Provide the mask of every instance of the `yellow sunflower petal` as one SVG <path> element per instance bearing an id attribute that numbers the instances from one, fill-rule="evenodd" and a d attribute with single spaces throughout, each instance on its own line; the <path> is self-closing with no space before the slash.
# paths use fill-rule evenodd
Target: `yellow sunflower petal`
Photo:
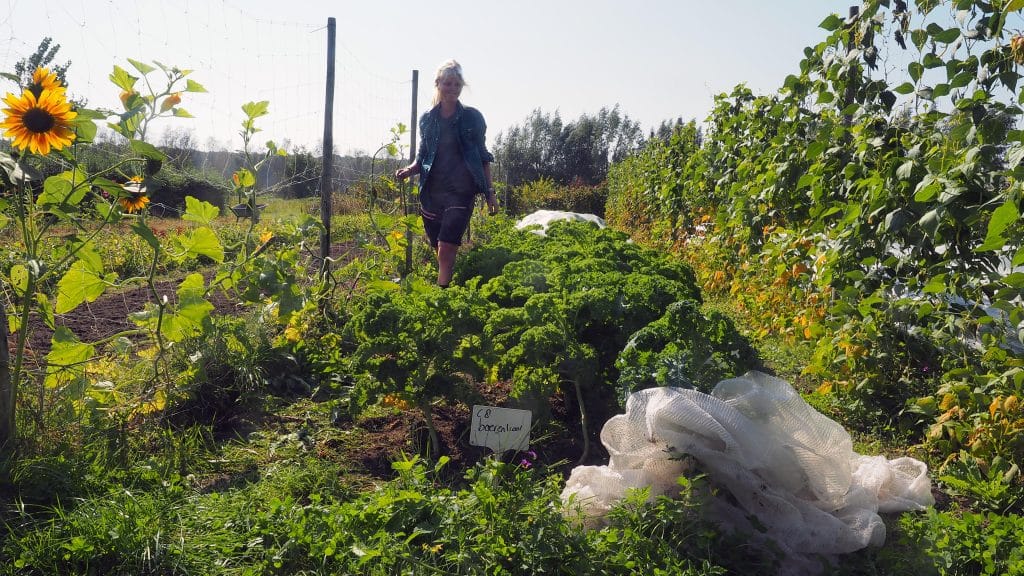
<path id="1" fill-rule="evenodd" d="M 70 145 L 75 136 L 74 132 L 70 127 L 70 123 L 77 115 L 66 98 L 63 88 L 54 90 L 44 89 L 38 95 L 30 90 L 25 90 L 19 98 L 9 92 L 3 101 L 10 107 L 3 110 L 6 119 L 0 125 L 4 130 L 4 134 L 13 138 L 13 146 L 22 150 L 27 149 L 33 153 L 44 155 L 49 154 L 51 150 L 59 150 Z"/>

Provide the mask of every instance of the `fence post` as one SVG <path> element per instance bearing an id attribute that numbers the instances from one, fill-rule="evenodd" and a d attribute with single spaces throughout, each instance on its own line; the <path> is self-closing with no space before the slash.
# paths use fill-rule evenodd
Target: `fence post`
<path id="1" fill-rule="evenodd" d="M 323 167 L 321 179 L 321 190 L 320 213 L 323 226 L 320 239 L 320 252 L 322 273 L 329 273 L 330 268 L 329 263 L 331 236 L 331 229 L 333 162 L 333 116 L 335 73 L 335 55 L 336 21 L 334 17 L 328 17 L 328 24 L 327 69 L 326 75 L 325 113 L 323 140 Z"/>
<path id="2" fill-rule="evenodd" d="M 417 115 L 418 95 L 418 70 L 412 70 L 411 112 L 409 155 L 409 159 L 410 163 L 415 162 L 417 153 L 416 144 L 418 121 Z M 406 225 L 406 257 L 405 268 L 407 273 L 412 270 L 412 247 L 413 239 L 411 229 Z M 411 193 L 409 193 L 409 199 L 405 202 L 406 210 L 405 216 L 409 217 L 412 203 Z M 410 186 L 405 189 L 411 191 L 411 179 Z"/>

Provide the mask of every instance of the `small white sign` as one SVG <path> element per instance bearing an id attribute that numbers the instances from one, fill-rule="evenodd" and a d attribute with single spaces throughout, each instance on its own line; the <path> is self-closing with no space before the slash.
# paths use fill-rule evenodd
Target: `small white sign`
<path id="1" fill-rule="evenodd" d="M 470 438 L 470 445 L 487 447 L 498 453 L 508 450 L 526 450 L 529 446 L 532 413 L 528 410 L 512 409 L 477 405 L 473 405 L 472 412 Z"/>

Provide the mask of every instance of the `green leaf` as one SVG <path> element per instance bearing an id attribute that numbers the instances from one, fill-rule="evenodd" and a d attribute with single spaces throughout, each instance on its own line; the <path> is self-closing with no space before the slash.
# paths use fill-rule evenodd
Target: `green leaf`
<path id="1" fill-rule="evenodd" d="M 208 92 L 200 83 L 193 81 L 195 80 L 187 79 L 186 85 L 185 92 L 201 93 Z"/>
<path id="2" fill-rule="evenodd" d="M 223 262 L 224 258 L 224 250 L 221 243 L 211 228 L 203 226 L 194 230 L 186 237 L 180 240 L 182 248 L 184 248 L 186 257 L 197 257 L 200 255 L 206 256 L 216 262 Z"/>
<path id="3" fill-rule="evenodd" d="M 896 173 L 897 178 L 904 180 L 910 180 L 914 166 L 914 160 L 908 160 L 897 168 Z"/>
<path id="4" fill-rule="evenodd" d="M 15 294 L 20 297 L 24 295 L 28 289 L 29 279 L 29 271 L 23 264 L 15 264 L 11 269 L 9 274 L 10 278 L 10 282 L 15 291 Z"/>
<path id="5" fill-rule="evenodd" d="M 205 283 L 201 274 L 193 273 L 186 277 L 179 286 L 177 291 L 178 301 L 173 313 L 165 316 L 160 330 L 164 336 L 173 341 L 180 341 L 185 338 L 197 335 L 203 331 L 205 324 L 214 308 L 212 304 L 205 300 Z"/>
<path id="6" fill-rule="evenodd" d="M 949 94 L 951 90 L 949 84 L 941 83 L 934 86 L 932 93 L 932 98 L 938 98 L 943 97 Z"/>
<path id="7" fill-rule="evenodd" d="M 1024 0 L 1011 0 L 1006 6 L 1004 10 L 1008 13 L 1020 10 L 1024 7 Z"/>
<path id="8" fill-rule="evenodd" d="M 104 293 L 108 280 L 102 277 L 102 270 L 94 270 L 86 260 L 79 259 L 75 261 L 58 282 L 57 289 L 55 312 L 60 315 L 72 311 L 84 302 L 91 302 Z"/>
<path id="9" fill-rule="evenodd" d="M 238 181 L 239 186 L 244 187 L 250 187 L 255 185 L 256 181 L 255 177 L 252 172 L 247 169 L 243 168 L 235 172 L 238 177 L 239 183 Z"/>
<path id="10" fill-rule="evenodd" d="M 936 208 L 927 212 L 920 218 L 918 223 L 925 232 L 934 237 L 937 233 L 941 222 L 940 213 L 940 209 Z"/>
<path id="11" fill-rule="evenodd" d="M 183 220 L 195 222 L 202 224 L 210 224 L 219 214 L 219 208 L 207 202 L 199 200 L 191 196 L 186 196 L 186 210 L 182 217 Z"/>
<path id="12" fill-rule="evenodd" d="M 10 221 L 10 218 L 1 212 L 0 213 L 0 231 L 2 231 Z"/>
<path id="13" fill-rule="evenodd" d="M 946 282 L 947 274 L 940 274 L 931 278 L 922 290 L 925 294 L 932 293 L 942 293 L 946 291 Z"/>
<path id="14" fill-rule="evenodd" d="M 39 313 L 45 325 L 52 331 L 56 329 L 54 318 L 53 308 L 47 295 L 43 293 L 36 293 L 36 300 Z"/>
<path id="15" fill-rule="evenodd" d="M 125 70 L 116 65 L 115 64 L 114 69 L 109 78 L 115 85 L 125 91 L 134 91 L 134 86 L 138 79 L 130 74 Z"/>
<path id="16" fill-rule="evenodd" d="M 1007 200 L 1006 202 L 994 210 L 989 221 L 985 240 L 982 246 L 976 251 L 981 251 L 992 250 L 1001 248 L 1005 243 L 1002 233 L 1019 218 L 1019 212 L 1015 203 L 1011 200 Z"/>
<path id="17" fill-rule="evenodd" d="M 1012 266 L 1019 266 L 1024 265 L 1024 247 L 1020 247 L 1014 256 L 1012 260 Z"/>
<path id="18" fill-rule="evenodd" d="M 1015 142 L 1007 148 L 1006 153 L 1007 169 L 1012 170 L 1021 164 L 1021 161 L 1024 160 L 1024 145 L 1018 142 Z"/>
<path id="19" fill-rule="evenodd" d="M 158 160 L 163 161 L 167 159 L 167 156 L 154 146 L 141 140 L 133 139 L 130 142 L 130 146 L 133 152 L 147 159 Z"/>
<path id="20" fill-rule="evenodd" d="M 92 142 L 95 138 L 97 131 L 97 126 L 93 120 L 82 115 L 78 115 L 71 121 L 71 129 L 76 133 L 75 142 L 80 144 Z"/>
<path id="21" fill-rule="evenodd" d="M 961 32 L 959 28 L 954 27 L 954 28 L 945 29 L 932 35 L 936 42 L 945 44 L 949 44 L 957 40 L 960 36 Z"/>
<path id="22" fill-rule="evenodd" d="M 130 58 L 126 58 L 131 65 L 138 71 L 142 74 L 145 75 L 157 69 L 156 68 L 144 63 Z"/>
<path id="23" fill-rule="evenodd" d="M 941 184 L 930 175 L 925 177 L 922 181 L 918 183 L 915 193 L 914 200 L 922 203 L 927 202 L 935 198 L 942 189 Z"/>
<path id="24" fill-rule="evenodd" d="M 93 346 L 79 341 L 67 327 L 58 326 L 51 339 L 51 351 L 46 355 L 47 369 L 47 375 L 44 383 L 46 388 L 53 389 L 63 387 L 79 379 L 84 372 L 85 364 L 94 356 L 95 350 Z"/>
<path id="25" fill-rule="evenodd" d="M 918 62 L 913 62 L 908 65 L 908 71 L 911 77 L 915 83 L 919 81 L 923 73 L 924 68 L 922 64 Z"/>
<path id="26" fill-rule="evenodd" d="M 904 95 L 912 93 L 915 89 L 914 84 L 909 82 L 905 82 L 893 89 L 893 91 Z"/>
<path id="27" fill-rule="evenodd" d="M 928 69 L 932 69 L 940 67 L 945 66 L 945 62 L 939 57 L 932 53 L 926 53 L 923 59 L 923 64 L 924 68 Z"/>
<path id="28" fill-rule="evenodd" d="M 173 108 L 173 116 L 177 117 L 188 118 L 192 118 L 195 117 L 184 109 L 179 107 Z"/>
<path id="29" fill-rule="evenodd" d="M 158 251 L 160 248 L 160 241 L 155 235 L 153 231 L 140 220 L 131 226 L 131 228 L 134 232 L 145 240 L 153 249 Z"/>
<path id="30" fill-rule="evenodd" d="M 844 25 L 844 21 L 839 15 L 835 14 L 831 14 L 823 20 L 818 26 L 823 29 L 827 31 L 834 31 Z"/>
<path id="31" fill-rule="evenodd" d="M 970 84 L 977 76 L 973 73 L 968 71 L 964 71 L 955 75 L 950 82 L 950 88 L 961 88 Z"/>
<path id="32" fill-rule="evenodd" d="M 250 120 L 268 114 L 269 101 L 261 101 L 259 102 L 250 102 L 243 105 L 242 110 Z"/>
<path id="33" fill-rule="evenodd" d="M 72 195 L 75 190 L 75 186 L 67 172 L 48 177 L 44 183 L 43 191 L 37 199 L 37 206 L 45 206 L 63 204 L 73 197 Z M 85 194 L 83 189 L 79 197 L 79 198 Z"/>
<path id="34" fill-rule="evenodd" d="M 925 30 L 921 29 L 914 29 L 910 34 L 912 41 L 919 51 L 924 49 L 923 48 L 928 39 L 928 34 Z"/>
<path id="35" fill-rule="evenodd" d="M 102 257 L 95 247 L 92 242 L 81 243 L 75 254 L 79 260 L 83 260 L 88 268 L 93 271 L 102 272 L 103 268 L 103 264 Z"/>

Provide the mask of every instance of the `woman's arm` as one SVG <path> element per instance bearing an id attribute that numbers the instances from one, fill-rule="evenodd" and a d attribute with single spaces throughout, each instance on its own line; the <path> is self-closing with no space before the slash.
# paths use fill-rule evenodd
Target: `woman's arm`
<path id="1" fill-rule="evenodd" d="M 488 206 L 489 213 L 492 215 L 496 214 L 498 210 L 498 206 L 496 198 L 495 189 L 493 184 L 491 168 L 491 163 L 485 161 L 483 164 L 483 169 L 485 180 L 487 185 L 487 189 L 485 193 L 485 199 Z"/>

